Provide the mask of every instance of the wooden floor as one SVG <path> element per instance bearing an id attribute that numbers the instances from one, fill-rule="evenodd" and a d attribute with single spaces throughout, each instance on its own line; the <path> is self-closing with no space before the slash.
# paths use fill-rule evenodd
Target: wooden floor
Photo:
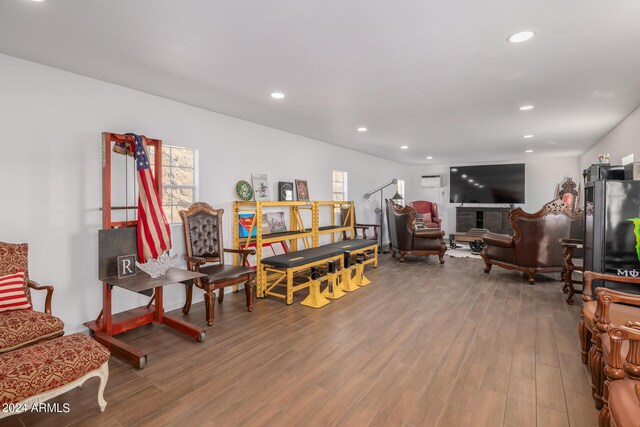
<path id="1" fill-rule="evenodd" d="M 122 339 L 150 352 L 147 368 L 138 371 L 112 357 L 110 364 L 111 374 L 105 395 L 108 404 L 105 413 L 97 411 L 97 379 L 54 400 L 71 404 L 70 414 L 27 414 L 1 421 L 2 426 L 205 426 L 257 425 L 288 426 L 370 425 L 383 426 L 479 426 L 483 425 L 596 426 L 597 414 L 592 403 L 586 370 L 580 362 L 577 331 L 579 298 L 573 308 L 564 302 L 561 286 L 552 276 L 541 276 L 535 287 L 527 284 L 520 274 L 496 268 L 489 275 L 482 273 L 482 260 L 447 257 L 443 266 L 434 258 L 408 258 L 406 265 L 383 254 L 378 270 L 366 270 L 373 283 L 317 311 L 299 305 L 302 294 L 291 307 L 273 298 L 258 301 L 253 314 L 244 310 L 244 294 L 227 295 L 224 305 L 216 305 L 216 321 L 201 344 L 157 324 L 121 335 Z M 205 326 L 203 305 L 197 304 L 188 318 L 194 323 Z"/>

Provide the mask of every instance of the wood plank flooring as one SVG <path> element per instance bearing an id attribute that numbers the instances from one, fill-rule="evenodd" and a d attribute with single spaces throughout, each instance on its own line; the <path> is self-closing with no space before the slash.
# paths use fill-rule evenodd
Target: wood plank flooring
<path id="1" fill-rule="evenodd" d="M 305 295 L 298 295 L 292 307 L 272 298 L 258 301 L 253 314 L 244 310 L 244 294 L 227 295 L 223 305 L 217 305 L 214 325 L 208 329 L 206 341 L 201 344 L 157 324 L 123 334 L 121 338 L 149 352 L 147 368 L 139 371 L 113 357 L 110 362 L 110 376 L 105 395 L 108 404 L 105 413 L 99 413 L 96 398 L 98 380 L 91 380 L 82 387 L 53 400 L 70 403 L 71 411 L 66 414 L 24 414 L 1 421 L 2 426 L 269 426 L 397 426 L 596 426 L 597 412 L 592 405 L 586 368 L 581 364 L 577 331 L 580 302 L 575 296 L 576 307 L 566 305 L 557 277 L 540 275 L 535 286 L 529 286 L 520 274 L 495 267 L 489 275 L 482 273 L 482 260 L 447 257 L 443 266 L 435 258 L 409 257 L 405 265 L 383 254 L 379 269 L 366 269 L 373 283 L 317 311 L 297 304 Z M 187 319 L 194 323 L 206 327 L 203 305 L 195 305 Z"/>

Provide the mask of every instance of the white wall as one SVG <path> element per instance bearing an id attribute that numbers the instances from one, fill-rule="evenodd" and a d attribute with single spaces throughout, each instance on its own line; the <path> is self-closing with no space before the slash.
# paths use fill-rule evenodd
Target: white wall
<path id="1" fill-rule="evenodd" d="M 95 318 L 101 308 L 101 285 L 97 278 L 97 237 L 101 222 L 101 132 L 133 132 L 161 139 L 165 144 L 198 148 L 200 158 L 200 200 L 225 209 L 225 237 L 227 248 L 232 244 L 231 222 L 235 183 L 241 179 L 250 179 L 250 173 L 267 173 L 275 198 L 277 181 L 307 179 L 312 200 L 331 200 L 332 169 L 348 171 L 349 198 L 355 200 L 360 221 L 375 222 L 377 218 L 371 205 L 362 198 L 365 192 L 395 177 L 411 182 L 409 168 L 397 163 L 190 106 L 122 87 L 0 54 L 0 189 L 3 203 L 0 212 L 0 241 L 30 243 L 30 275 L 34 280 L 55 285 L 53 312 L 65 321 L 67 333 L 83 329 L 82 323 Z M 114 300 L 115 312 L 134 307 L 147 301 L 142 297 L 117 288 Z M 184 303 L 184 290 L 179 286 L 171 286 L 164 292 L 167 309 L 177 308 Z M 181 253 L 183 245 L 180 227 L 172 227 L 174 249 Z M 35 296 L 36 308 L 42 303 L 42 297 Z M 412 197 L 410 187 L 406 197 Z"/>
<path id="2" fill-rule="evenodd" d="M 571 177 L 577 183 L 583 182 L 577 157 L 566 157 L 564 158 L 535 158 L 512 163 L 525 163 L 525 203 L 520 205 L 526 212 L 534 212 L 540 209 L 543 204 L 553 199 L 556 185 L 561 182 L 567 177 Z M 506 163 L 497 161 L 488 163 L 472 163 L 440 164 L 436 165 L 413 167 L 414 171 L 411 185 L 413 197 L 417 200 L 428 200 L 438 202 L 439 214 L 443 220 L 442 228 L 447 234 L 455 232 L 456 208 L 459 204 L 449 203 L 449 167 L 454 166 L 468 166 L 473 165 Z M 420 179 L 422 175 L 431 175 L 434 174 L 442 174 L 443 188 L 420 188 Z M 481 204 L 465 204 L 465 206 L 484 206 Z M 508 206 L 506 205 L 492 205 L 496 206 Z"/>
<path id="3" fill-rule="evenodd" d="M 621 164 L 621 159 L 630 154 L 634 154 L 634 161 L 640 161 L 640 107 L 638 107 L 619 124 L 607 134 L 590 149 L 580 157 L 581 168 L 583 169 L 597 162 L 599 153 L 610 153 L 610 163 L 616 165 Z"/>

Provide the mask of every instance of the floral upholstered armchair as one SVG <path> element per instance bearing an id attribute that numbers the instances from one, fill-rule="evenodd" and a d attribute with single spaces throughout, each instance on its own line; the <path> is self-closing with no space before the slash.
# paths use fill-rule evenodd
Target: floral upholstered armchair
<path id="1" fill-rule="evenodd" d="M 53 291 L 53 286 L 42 286 L 28 278 L 28 244 L 16 244 L 0 242 L 0 283 L 4 282 L 7 286 L 0 285 L 0 354 L 42 341 L 62 336 L 64 332 L 64 323 L 59 319 L 51 315 L 51 302 Z M 31 296 L 31 290 L 46 290 L 45 311 L 41 312 L 32 309 Z M 6 278 L 18 277 L 22 284 L 22 294 L 19 287 L 10 289 L 11 281 Z"/>

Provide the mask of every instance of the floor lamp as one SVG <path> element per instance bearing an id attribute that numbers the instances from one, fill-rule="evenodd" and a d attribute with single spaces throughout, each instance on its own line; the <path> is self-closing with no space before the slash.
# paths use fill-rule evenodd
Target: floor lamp
<path id="1" fill-rule="evenodd" d="M 379 245 L 379 252 L 383 253 L 387 253 L 389 251 L 383 251 L 382 248 L 384 229 L 384 219 L 383 202 L 384 204 L 383 190 L 387 187 L 398 183 L 398 180 L 394 178 L 390 181 L 364 194 L 364 198 L 368 200 L 375 208 L 375 212 L 380 215 L 380 222 Z M 371 200 L 371 196 L 380 191 L 380 207 L 375 206 Z M 392 198 L 392 200 L 402 200 L 402 196 L 397 191 Z"/>

